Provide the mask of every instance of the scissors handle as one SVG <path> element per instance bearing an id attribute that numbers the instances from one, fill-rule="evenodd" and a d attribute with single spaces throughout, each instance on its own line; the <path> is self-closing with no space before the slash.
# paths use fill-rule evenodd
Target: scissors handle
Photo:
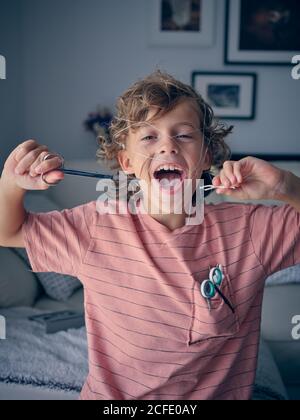
<path id="1" fill-rule="evenodd" d="M 237 188 L 235 187 L 230 187 L 228 188 L 224 186 L 217 186 L 219 187 L 211 185 L 205 185 L 207 186 L 200 187 L 201 190 L 202 188 L 205 192 L 210 191 L 217 189 L 231 189 L 235 190 Z"/>

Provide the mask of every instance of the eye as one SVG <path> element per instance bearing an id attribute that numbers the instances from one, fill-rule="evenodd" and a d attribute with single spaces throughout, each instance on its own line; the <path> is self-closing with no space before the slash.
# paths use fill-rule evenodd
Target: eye
<path id="1" fill-rule="evenodd" d="M 185 134 L 179 134 L 181 135 L 177 135 L 176 138 L 179 139 L 191 139 L 192 137 L 191 135 Z"/>
<path id="2" fill-rule="evenodd" d="M 150 141 L 156 139 L 156 137 L 154 136 L 146 136 L 141 139 L 143 141 Z"/>

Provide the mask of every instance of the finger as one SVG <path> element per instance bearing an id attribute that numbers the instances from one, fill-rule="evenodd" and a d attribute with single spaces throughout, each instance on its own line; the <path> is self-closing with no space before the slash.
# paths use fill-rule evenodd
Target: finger
<path id="1" fill-rule="evenodd" d="M 45 161 L 38 166 L 36 167 L 35 171 L 37 174 L 41 174 L 50 172 L 51 171 L 60 169 L 62 167 L 62 163 L 60 158 L 59 157 L 55 157 L 46 161 Z"/>
<path id="2" fill-rule="evenodd" d="M 233 169 L 234 173 L 235 176 L 238 182 L 238 184 L 241 184 L 243 181 L 243 177 L 241 171 L 241 163 L 239 162 L 235 162 Z"/>
<path id="3" fill-rule="evenodd" d="M 17 162 L 19 162 L 31 151 L 35 149 L 39 146 L 37 142 L 34 140 L 29 140 L 21 144 L 15 149 L 14 153 L 14 157 Z"/>
<path id="4" fill-rule="evenodd" d="M 21 147 L 26 147 L 32 144 L 38 145 L 37 141 L 34 139 L 29 139 L 21 143 L 18 147 L 23 148 Z"/>
<path id="5" fill-rule="evenodd" d="M 231 182 L 227 176 L 226 177 L 225 172 L 223 169 L 220 173 L 220 177 L 222 185 L 226 187 L 226 188 L 230 188 L 231 184 Z"/>
<path id="6" fill-rule="evenodd" d="M 31 172 L 35 175 L 39 175 L 40 174 L 49 172 L 56 169 L 60 169 L 62 166 L 62 161 L 60 157 L 58 156 L 54 156 L 48 160 L 44 160 L 45 156 L 49 153 L 43 152 L 45 153 L 41 154 L 41 159 L 38 158 L 33 164 L 31 167 L 30 172 Z"/>
<path id="7" fill-rule="evenodd" d="M 229 162 L 229 161 L 224 163 L 223 170 L 225 175 L 229 180 L 232 186 L 236 185 L 237 183 L 237 179 L 235 176 L 233 168 L 234 164 L 234 162 Z M 226 184 L 225 186 L 227 186 Z"/>
<path id="8" fill-rule="evenodd" d="M 215 187 L 216 185 L 216 187 L 221 185 L 221 180 L 219 175 L 218 175 L 214 177 L 212 183 Z"/>
<path id="9" fill-rule="evenodd" d="M 221 195 L 234 196 L 238 199 L 237 194 L 239 194 L 239 189 L 234 187 L 235 188 L 231 187 L 232 188 L 218 188 L 216 189 L 216 193 Z"/>
<path id="10" fill-rule="evenodd" d="M 23 175 L 24 173 L 28 172 L 30 167 L 36 160 L 40 155 L 41 153 L 46 151 L 48 150 L 46 146 L 41 146 L 39 147 L 34 149 L 27 153 L 21 160 L 18 164 L 15 169 L 15 173 L 19 175 Z"/>
<path id="11" fill-rule="evenodd" d="M 64 178 L 64 173 L 60 172 L 62 171 L 54 170 L 44 175 L 43 177 L 46 182 L 50 184 L 56 184 L 63 180 Z M 41 176 L 41 180 L 42 184 L 46 184 L 45 183 Z"/>
<path id="12" fill-rule="evenodd" d="M 220 195 L 232 195 L 234 192 L 234 190 L 233 190 L 229 188 L 230 189 L 216 189 L 216 193 Z"/>
<path id="13" fill-rule="evenodd" d="M 36 172 L 36 168 L 42 164 L 46 156 L 50 154 L 49 153 L 48 151 L 45 151 L 40 154 L 30 167 L 29 171 L 31 176 L 37 176 L 40 174 Z"/>

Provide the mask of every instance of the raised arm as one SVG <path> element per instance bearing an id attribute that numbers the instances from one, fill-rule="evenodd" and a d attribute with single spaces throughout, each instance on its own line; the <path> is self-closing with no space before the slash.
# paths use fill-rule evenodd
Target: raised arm
<path id="1" fill-rule="evenodd" d="M 217 193 L 227 195 L 234 199 L 243 200 L 276 200 L 284 202 L 290 205 L 300 212 L 300 178 L 288 171 L 283 170 L 265 161 L 252 157 L 247 157 L 237 162 L 231 161 L 225 162 L 220 174 L 214 178 L 213 183 L 215 187 L 222 185 L 228 187 L 228 189 L 217 189 Z M 236 186 L 236 190 L 229 189 Z"/>
<path id="2" fill-rule="evenodd" d="M 35 140 L 29 140 L 17 147 L 8 158 L 5 164 L 0 181 L 0 246 L 5 247 L 24 247 L 24 243 L 22 233 L 22 227 L 27 215 L 24 206 L 24 198 L 27 190 L 45 190 L 50 187 L 41 179 L 41 173 L 48 173 L 45 177 L 46 181 L 50 183 L 56 183 L 61 181 L 64 177 L 63 173 L 57 170 L 61 164 L 60 158 L 54 156 L 48 160 L 44 160 L 49 153 L 48 147 L 39 145 Z"/>

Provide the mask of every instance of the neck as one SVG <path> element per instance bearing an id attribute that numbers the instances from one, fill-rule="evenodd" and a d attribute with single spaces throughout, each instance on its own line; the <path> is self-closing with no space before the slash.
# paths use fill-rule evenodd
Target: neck
<path id="1" fill-rule="evenodd" d="M 185 226 L 185 222 L 186 216 L 185 214 L 179 214 L 181 215 L 175 214 L 165 214 L 167 215 L 161 214 L 152 214 L 148 213 L 151 217 L 161 224 L 165 226 L 171 231 L 173 231 L 180 228 Z"/>
<path id="2" fill-rule="evenodd" d="M 180 228 L 185 226 L 186 222 L 187 215 L 184 210 L 178 214 L 178 212 L 164 212 L 152 206 L 151 205 L 149 201 L 148 207 L 144 210 L 146 210 L 147 214 L 161 224 L 165 226 L 171 231 L 173 231 Z M 144 208 L 145 208 L 144 203 L 143 204 Z"/>

